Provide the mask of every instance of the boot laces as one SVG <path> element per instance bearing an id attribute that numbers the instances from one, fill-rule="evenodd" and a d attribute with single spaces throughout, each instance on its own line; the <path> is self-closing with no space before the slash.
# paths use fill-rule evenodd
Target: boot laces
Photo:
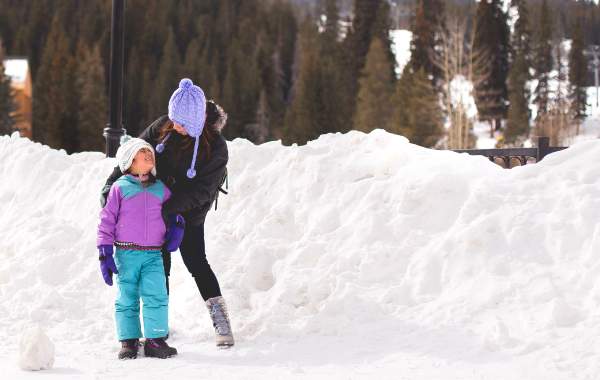
<path id="1" fill-rule="evenodd" d="M 125 348 L 129 348 L 133 349 L 137 347 L 139 344 L 139 340 L 137 339 L 129 339 L 122 341 L 122 347 Z"/>
<path id="2" fill-rule="evenodd" d="M 227 312 L 224 306 L 217 302 L 216 302 L 211 305 L 210 313 L 213 320 L 214 327 L 219 335 L 229 335 L 230 333 L 229 325 L 227 317 Z"/>
<path id="3" fill-rule="evenodd" d="M 150 338 L 148 340 L 150 344 L 156 347 L 168 347 L 167 343 L 161 338 Z"/>

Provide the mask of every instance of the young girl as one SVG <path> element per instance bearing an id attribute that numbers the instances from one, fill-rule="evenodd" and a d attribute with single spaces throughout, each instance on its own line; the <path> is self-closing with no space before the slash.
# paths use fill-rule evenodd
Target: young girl
<path id="1" fill-rule="evenodd" d="M 177 354 L 177 350 L 167 345 L 165 338 L 168 333 L 168 299 L 161 250 L 165 241 L 167 230 L 161 213 L 162 205 L 172 195 L 164 183 L 156 179 L 154 151 L 151 145 L 141 139 L 131 138 L 118 149 L 116 156 L 121 171 L 125 174 L 112 185 L 105 205 L 100 214 L 97 243 L 102 274 L 106 283 L 112 286 L 112 273 L 117 274 L 118 294 L 115 303 L 115 315 L 118 337 L 122 345 L 118 359 L 136 359 L 138 351 L 139 340 L 142 336 L 139 316 L 141 296 L 143 303 L 144 334 L 146 338 L 144 345 L 145 356 L 163 358 L 167 358 Z M 182 227 L 170 226 L 171 235 L 182 235 L 182 231 L 172 231 Z M 171 250 L 177 250 L 178 242 L 167 242 Z M 113 261 L 113 245 L 116 245 L 116 255 Z"/>

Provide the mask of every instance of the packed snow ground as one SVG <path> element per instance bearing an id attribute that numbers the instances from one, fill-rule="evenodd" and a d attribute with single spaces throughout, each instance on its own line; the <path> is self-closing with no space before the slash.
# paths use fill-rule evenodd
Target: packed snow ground
<path id="1" fill-rule="evenodd" d="M 0 138 L 0 342 L 0 368 L 4 379 L 124 378 L 134 376 L 154 378 L 309 379 L 596 379 L 600 367 L 600 140 L 581 142 L 534 165 L 504 171 L 484 158 L 426 149 L 409 144 L 404 138 L 378 130 L 367 135 L 359 132 L 324 136 L 302 147 L 283 147 L 278 141 L 256 146 L 242 139 L 230 142 L 230 195 L 220 197 L 219 210 L 210 212 L 206 225 L 208 255 L 228 301 L 237 343 L 231 351 L 216 350 L 210 321 L 191 278 L 175 253 L 170 314 L 172 337 L 169 342 L 180 350 L 180 356 L 167 360 L 141 358 L 134 361 L 118 361 L 113 315 L 115 288 L 104 285 L 99 274 L 95 238 L 99 210 L 98 193 L 115 162 L 99 153 L 66 154 L 16 136 Z M 55 368 L 42 373 L 21 371 L 16 360 L 22 331 L 38 324 L 55 344 Z"/>

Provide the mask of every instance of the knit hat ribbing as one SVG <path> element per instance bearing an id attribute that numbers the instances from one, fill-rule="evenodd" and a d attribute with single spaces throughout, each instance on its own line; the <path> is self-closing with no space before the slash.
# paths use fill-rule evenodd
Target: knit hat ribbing
<path id="1" fill-rule="evenodd" d="M 202 133 L 206 119 L 206 99 L 204 93 L 201 88 L 197 86 L 188 78 L 185 78 L 180 81 L 178 89 L 176 89 L 169 100 L 168 111 L 168 115 L 170 120 L 183 126 L 189 136 L 195 138 L 195 144 L 192 162 L 187 174 L 188 178 L 194 178 L 196 174 L 195 166 L 199 144 L 199 139 Z M 170 132 L 156 148 L 157 153 L 162 153 L 164 150 L 164 145 L 170 136 Z"/>
<path id="2" fill-rule="evenodd" d="M 116 159 L 120 169 L 122 173 L 125 173 L 131 166 L 136 154 L 142 149 L 145 148 L 152 152 L 154 158 L 154 149 L 149 143 L 142 139 L 138 138 L 132 138 L 128 136 L 121 137 L 122 144 L 118 149 L 116 153 Z M 156 166 L 155 164 L 151 171 L 152 175 L 156 176 Z"/>
<path id="3" fill-rule="evenodd" d="M 169 101 L 168 110 L 168 116 L 172 121 L 182 125 L 191 137 L 199 137 L 204 127 L 206 115 L 206 99 L 204 93 L 201 88 L 197 86 L 188 78 L 183 78 L 179 84 L 179 88 L 174 91 Z"/>

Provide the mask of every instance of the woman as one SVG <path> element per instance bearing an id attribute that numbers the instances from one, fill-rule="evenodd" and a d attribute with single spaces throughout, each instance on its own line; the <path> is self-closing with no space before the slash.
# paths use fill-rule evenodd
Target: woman
<path id="1" fill-rule="evenodd" d="M 154 147 L 157 153 L 157 177 L 171 189 L 172 196 L 163 206 L 163 215 L 183 215 L 186 225 L 180 251 L 186 267 L 193 277 L 209 311 L 216 334 L 216 343 L 219 348 L 233 347 L 234 342 L 225 301 L 221 293 L 219 283 L 206 258 L 204 236 L 204 223 L 206 215 L 216 197 L 225 177 L 228 154 L 226 141 L 220 133 L 226 122 L 227 116 L 219 106 L 212 101 L 206 101 L 203 91 L 188 79 L 182 79 L 179 85 L 170 98 L 167 115 L 162 116 L 152 123 L 140 136 Z M 117 166 L 108 179 L 102 191 L 101 200 L 103 207 L 110 187 L 122 174 Z M 170 273 L 171 260 L 169 252 L 163 249 L 163 258 L 168 289 L 168 277 Z"/>

